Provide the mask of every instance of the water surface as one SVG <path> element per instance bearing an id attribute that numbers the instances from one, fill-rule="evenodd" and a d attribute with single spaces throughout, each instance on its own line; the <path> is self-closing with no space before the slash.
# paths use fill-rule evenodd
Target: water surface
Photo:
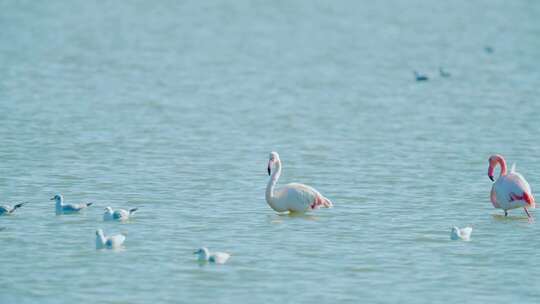
<path id="1" fill-rule="evenodd" d="M 13 216 L 0 218 L 0 243 L 4 257 L 0 267 L 1 303 L 397 303 L 536 303 L 540 301 L 538 246 L 539 223 L 528 224 L 523 211 L 515 209 L 507 219 L 489 203 L 488 155 L 496 152 L 505 155 L 529 181 L 534 191 L 540 187 L 538 101 L 540 94 L 540 4 L 535 1 L 454 1 L 448 2 L 402 1 L 204 1 L 119 2 L 57 1 L 3 1 L 0 10 L 0 200 L 30 202 Z M 279 151 L 284 165 L 280 183 L 301 182 L 315 187 L 335 203 L 335 208 L 294 217 L 275 214 L 264 201 L 268 152 Z M 230 263 L 221 267 L 199 266 L 191 252 L 202 245 L 232 253 Z M 101 227 L 108 233 L 128 232 L 125 251 L 95 251 L 94 232 Z M 95 204 L 82 215 L 57 217 L 50 196 L 62 192 L 68 202 L 91 201 Z M 140 209 L 136 217 L 128 224 L 102 223 L 103 208 L 108 206 Z M 471 243 L 449 241 L 450 226 L 474 225 Z M 427 83 L 415 83 L 413 69 L 431 76 Z M 452 78 L 440 78 L 439 66 L 452 74 Z M 484 51 L 486 45 L 494 49 L 492 55 Z"/>

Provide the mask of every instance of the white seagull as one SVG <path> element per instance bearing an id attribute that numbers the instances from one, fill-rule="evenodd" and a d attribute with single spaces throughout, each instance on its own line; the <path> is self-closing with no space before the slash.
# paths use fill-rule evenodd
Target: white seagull
<path id="1" fill-rule="evenodd" d="M 123 234 L 118 234 L 110 236 L 105 236 L 103 230 L 99 228 L 96 232 L 96 249 L 117 249 L 121 247 L 124 242 L 126 238 L 127 237 Z"/>
<path id="2" fill-rule="evenodd" d="M 106 207 L 104 212 L 103 219 L 105 221 L 127 221 L 132 214 L 136 211 L 139 209 L 137 208 L 133 208 L 128 210 L 122 209 L 113 210 L 111 207 Z"/>
<path id="3" fill-rule="evenodd" d="M 51 198 L 51 200 L 55 200 L 56 204 L 56 213 L 57 215 L 64 214 L 77 213 L 93 204 L 93 203 L 68 204 L 63 203 L 64 199 L 62 195 L 58 194 Z"/>
<path id="4" fill-rule="evenodd" d="M 268 168 L 268 174 L 271 175 L 267 185 L 265 196 L 268 205 L 277 212 L 283 212 L 287 211 L 292 212 L 304 212 L 320 208 L 331 208 L 334 204 L 312 187 L 303 184 L 295 183 L 291 183 L 284 186 L 279 189 L 274 189 L 281 174 L 281 161 L 277 152 L 271 152 L 269 157 Z"/>
<path id="5" fill-rule="evenodd" d="M 454 226 L 451 230 L 451 234 L 450 237 L 452 240 L 456 240 L 460 239 L 466 241 L 470 241 L 470 237 L 472 232 L 472 227 L 459 228 Z"/>
<path id="6" fill-rule="evenodd" d="M 21 207 L 27 203 L 19 203 L 13 206 L 13 207 L 9 205 L 0 205 L 0 216 L 3 215 L 8 215 L 12 214 L 15 210 Z"/>
<path id="7" fill-rule="evenodd" d="M 218 264 L 225 264 L 230 257 L 230 253 L 220 252 L 216 252 L 210 253 L 208 249 L 206 247 L 202 247 L 193 253 L 198 255 L 198 261 L 201 262 L 208 262 Z"/>

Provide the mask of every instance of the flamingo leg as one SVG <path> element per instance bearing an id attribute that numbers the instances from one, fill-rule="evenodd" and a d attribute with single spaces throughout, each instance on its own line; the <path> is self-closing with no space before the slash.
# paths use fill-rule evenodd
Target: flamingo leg
<path id="1" fill-rule="evenodd" d="M 524 208 L 525 211 L 528 217 L 528 218 L 532 218 L 532 217 L 526 208 Z"/>

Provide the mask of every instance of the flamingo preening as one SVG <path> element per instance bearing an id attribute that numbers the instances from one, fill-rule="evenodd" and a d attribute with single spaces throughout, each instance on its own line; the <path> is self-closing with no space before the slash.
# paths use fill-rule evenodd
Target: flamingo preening
<path id="1" fill-rule="evenodd" d="M 489 160 L 488 177 L 494 182 L 492 188 L 490 196 L 492 204 L 496 208 L 503 209 L 506 217 L 508 214 L 508 209 L 523 208 L 530 219 L 531 217 L 527 209 L 530 208 L 535 208 L 535 200 L 528 183 L 523 176 L 515 171 L 515 163 L 511 168 L 510 173 L 507 173 L 507 167 L 504 158 L 500 155 L 496 154 L 491 156 Z M 497 165 L 501 165 L 500 175 L 495 181 L 493 175 L 494 170 Z"/>
<path id="2" fill-rule="evenodd" d="M 331 208 L 333 205 L 331 201 L 323 196 L 316 190 L 304 184 L 294 183 L 288 184 L 279 189 L 274 189 L 281 173 L 281 162 L 277 152 L 271 152 L 270 154 L 268 166 L 268 174 L 270 175 L 270 179 L 267 185 L 265 197 L 267 202 L 271 208 L 278 212 L 283 212 L 287 211 L 292 212 L 304 212 L 315 209 L 322 208 Z"/>

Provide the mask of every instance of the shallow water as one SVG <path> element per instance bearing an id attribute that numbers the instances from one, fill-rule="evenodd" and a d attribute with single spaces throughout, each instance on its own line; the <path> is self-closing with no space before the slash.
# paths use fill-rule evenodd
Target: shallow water
<path id="1" fill-rule="evenodd" d="M 315 303 L 437 303 L 536 303 L 540 301 L 538 246 L 539 222 L 529 224 L 522 210 L 514 210 L 507 219 L 490 205 L 486 158 L 492 153 L 502 153 L 529 181 L 534 191 L 540 187 L 539 135 L 540 51 L 540 3 L 533 1 L 455 1 L 446 3 L 404 1 L 285 1 L 261 2 L 245 1 L 129 2 L 47 1 L 5 1 L 0 4 L 0 200 L 30 202 L 13 216 L 0 218 L 0 241 L 4 258 L 0 266 L 0 303 Z M 277 215 L 264 201 L 268 152 L 279 150 L 284 167 L 280 183 L 302 182 L 313 186 L 334 202 L 335 208 L 299 216 Z M 109 233 L 128 232 L 124 251 L 95 251 L 94 234 L 98 227 Z M 62 192 L 68 202 L 90 201 L 96 204 L 80 215 L 55 216 L 50 196 Z M 201 246 L 232 253 L 231 262 L 222 266 L 199 266 L 191 252 Z M 102 208 L 108 206 L 140 209 L 128 224 L 101 222 Z M 474 225 L 471 242 L 449 241 L 450 226 Z M 412 71 L 416 69 L 432 77 L 427 83 L 414 82 Z M 442 79 L 437 73 L 440 65 L 453 76 Z M 483 50 L 486 46 L 494 47 L 492 55 Z"/>

